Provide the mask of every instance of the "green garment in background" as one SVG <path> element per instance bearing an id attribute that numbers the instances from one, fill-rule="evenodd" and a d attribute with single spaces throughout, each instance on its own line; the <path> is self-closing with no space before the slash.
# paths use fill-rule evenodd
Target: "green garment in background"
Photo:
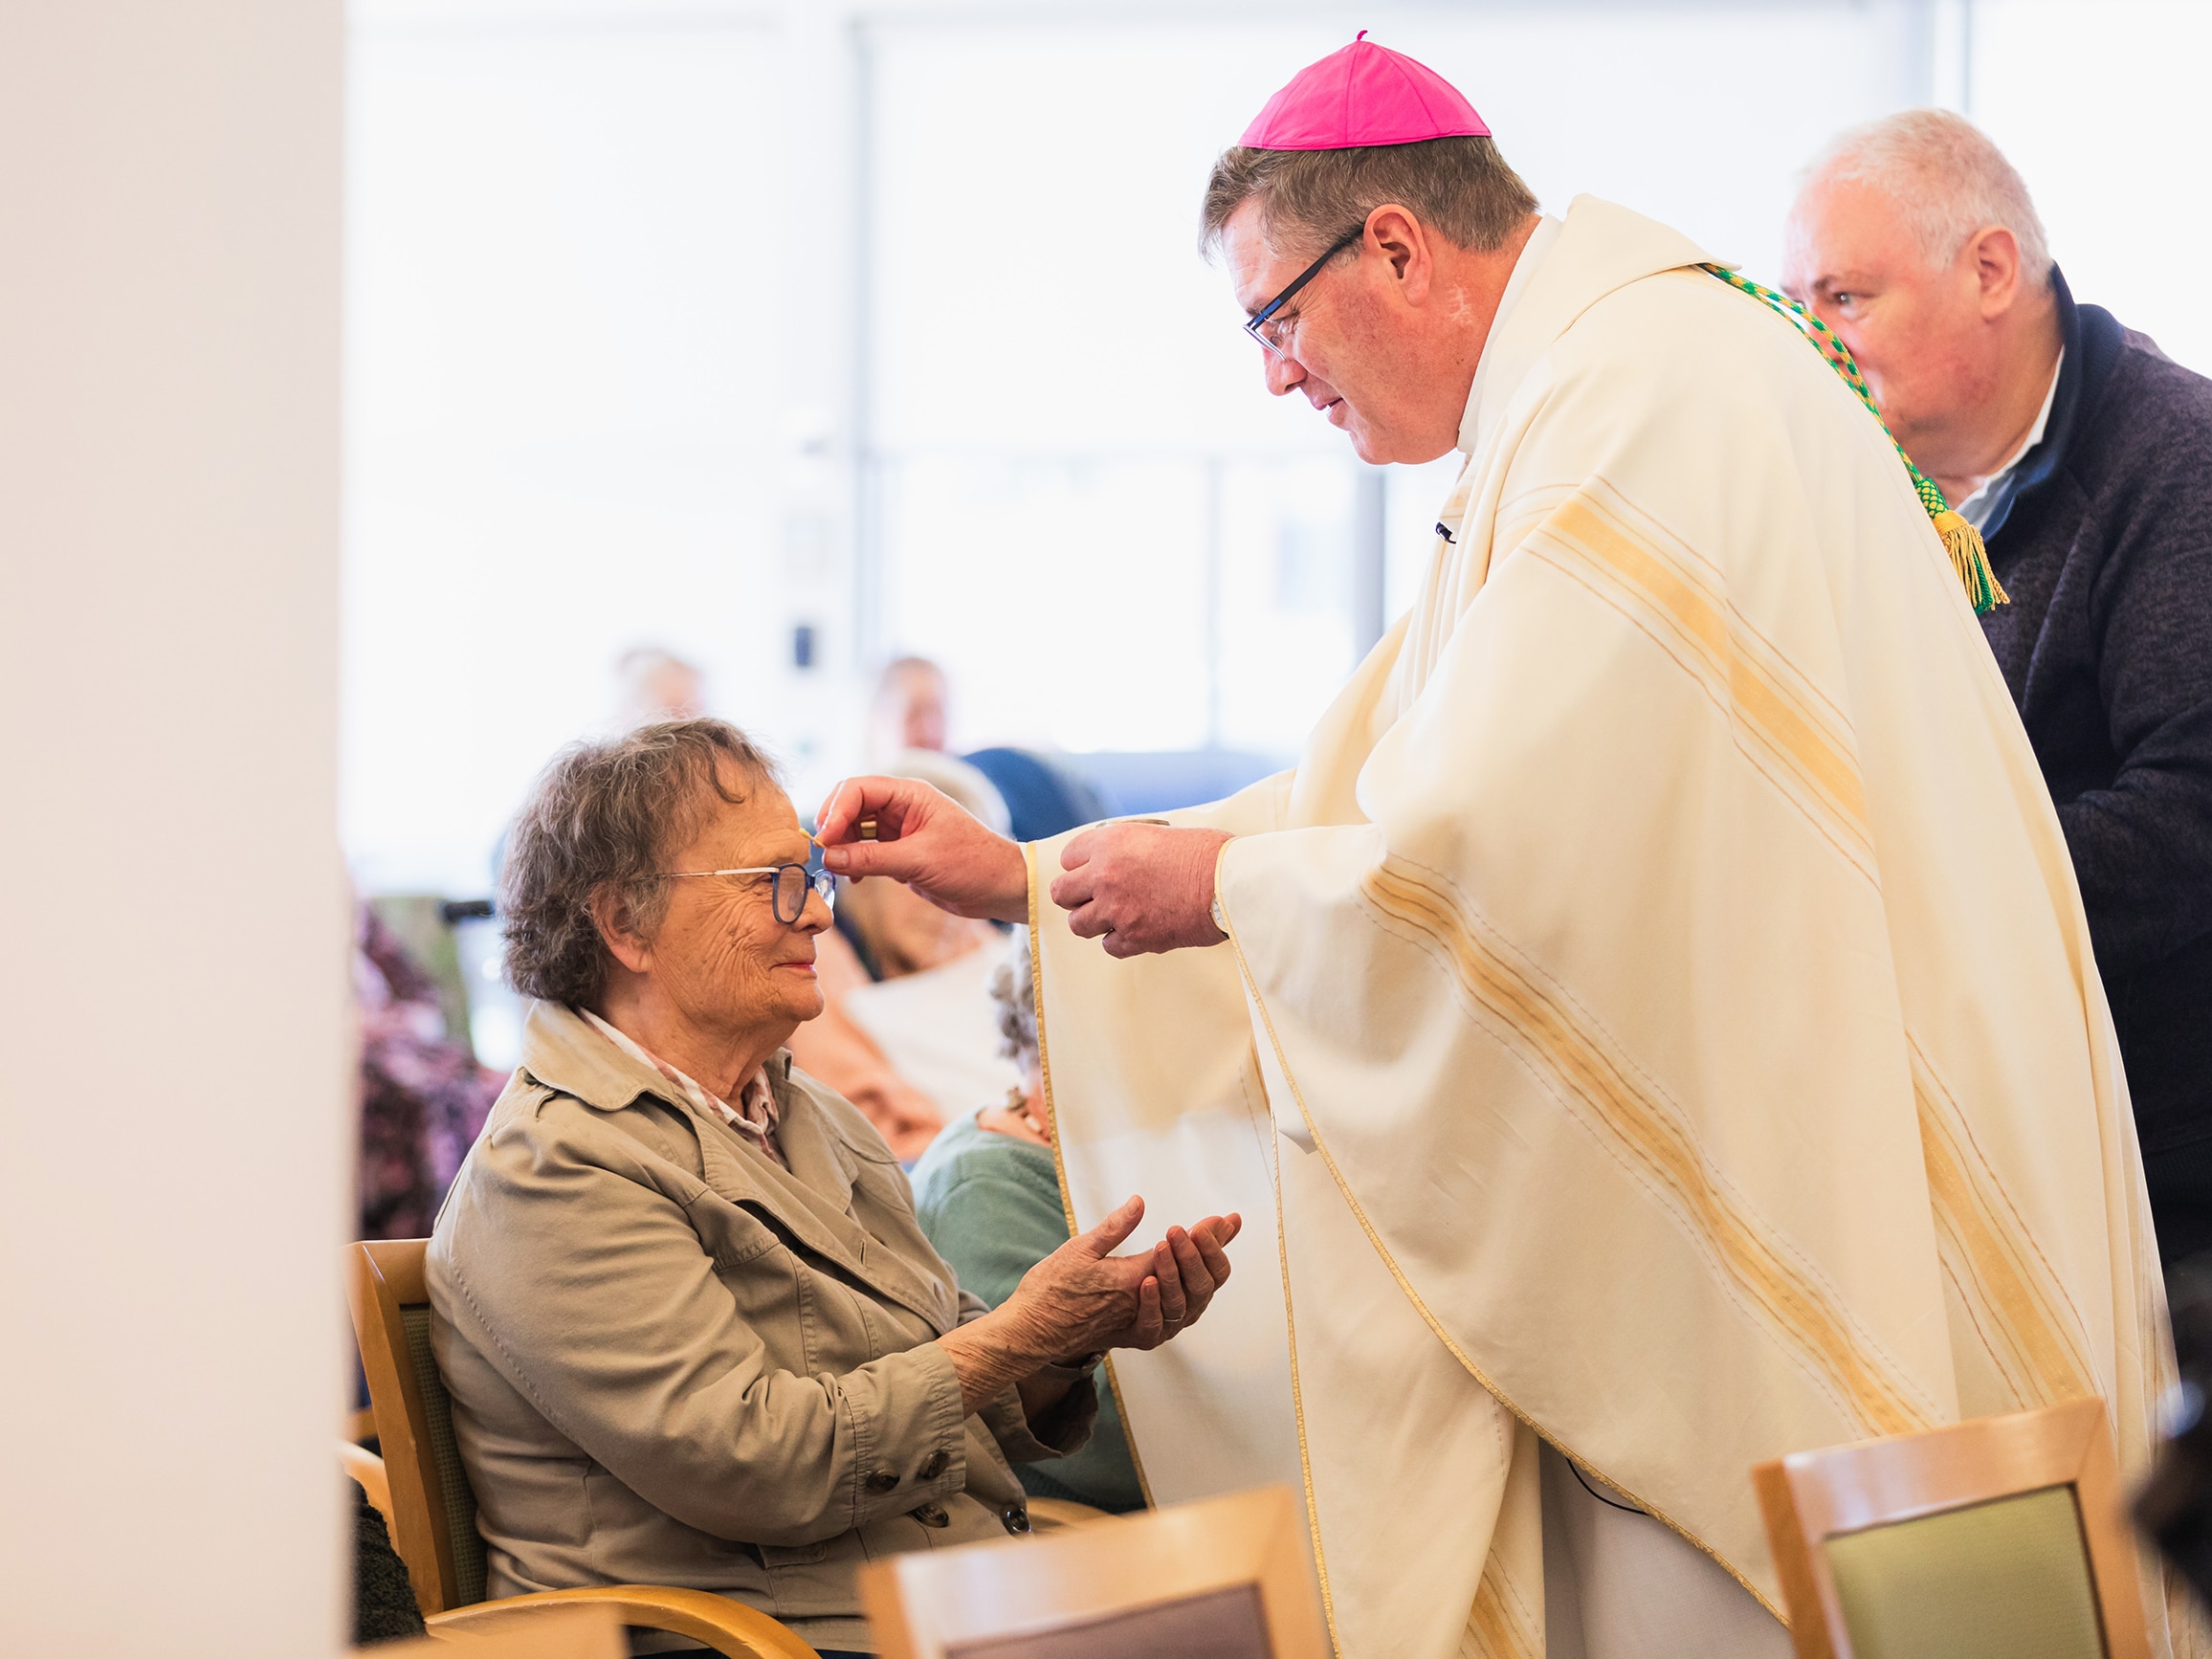
<path id="1" fill-rule="evenodd" d="M 917 1214 L 930 1244 L 955 1270 L 960 1287 L 996 1308 L 1009 1296 L 1029 1268 L 1070 1239 L 1052 1155 L 1041 1145 L 982 1128 L 973 1113 L 950 1123 L 929 1147 L 912 1174 Z M 1073 1500 L 1117 1514 L 1144 1508 L 1142 1493 L 1113 1394 L 1100 1378 L 1098 1418 L 1089 1445 L 1050 1466 L 1017 1465 L 1014 1471 L 1030 1496 Z"/>

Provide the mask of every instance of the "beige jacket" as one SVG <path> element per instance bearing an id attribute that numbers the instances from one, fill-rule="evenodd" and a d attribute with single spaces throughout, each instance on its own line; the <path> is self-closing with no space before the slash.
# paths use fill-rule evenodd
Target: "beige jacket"
<path id="1" fill-rule="evenodd" d="M 788 1623 L 818 1647 L 869 1648 L 852 1578 L 862 1562 L 899 1551 L 997 1538 L 1029 1529 L 1024 1495 L 1008 1463 L 1062 1456 L 1087 1441 L 1097 1400 L 1086 1382 L 1032 1434 L 1012 1388 L 969 1418 L 950 1362 L 932 1338 L 985 1312 L 924 1239 L 906 1180 L 879 1137 L 852 1106 L 777 1057 L 768 1067 L 790 1173 L 679 1101 L 660 1074 L 621 1052 L 566 1007 L 538 1004 L 525 1026 L 522 1067 L 498 1101 L 439 1217 L 427 1257 L 435 1352 L 453 1397 L 456 1440 L 477 1494 L 493 1595 L 620 1582 L 699 1587 L 730 1595 Z"/>

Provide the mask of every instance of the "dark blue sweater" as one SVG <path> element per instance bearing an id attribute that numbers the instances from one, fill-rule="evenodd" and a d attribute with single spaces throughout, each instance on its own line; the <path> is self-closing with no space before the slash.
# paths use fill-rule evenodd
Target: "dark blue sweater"
<path id="1" fill-rule="evenodd" d="M 2161 1206 L 2161 1165 L 2211 1167 L 2212 1116 L 2212 381 L 2183 368 L 2098 306 L 2077 305 L 2058 271 L 2052 271 L 2067 349 L 2045 439 L 2024 460 L 2015 492 L 1985 527 L 1993 564 L 2012 599 L 1982 621 L 2056 803 L 2085 899 L 2100 971 L 2113 1009 L 2143 1146 L 2166 1256 L 2212 1244 L 2212 1179 L 2193 1200 L 2205 1214 L 2183 1218 L 2175 1193 Z"/>

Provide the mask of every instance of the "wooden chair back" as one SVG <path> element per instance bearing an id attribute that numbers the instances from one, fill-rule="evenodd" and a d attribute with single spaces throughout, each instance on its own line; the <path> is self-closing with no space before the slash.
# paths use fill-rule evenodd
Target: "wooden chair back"
<path id="1" fill-rule="evenodd" d="M 485 1554 L 476 1522 L 476 1501 L 453 1437 L 450 1399 L 430 1345 L 431 1314 L 424 1267 L 428 1240 L 357 1242 L 345 1248 L 347 1292 L 385 1467 L 394 1547 L 405 1561 L 425 1617 L 484 1600 L 486 1587 Z"/>
<path id="2" fill-rule="evenodd" d="M 1752 1474 L 1801 1659 L 2149 1659 L 2137 1558 L 2121 1505 L 2105 1405 L 2088 1399 L 1923 1432 L 1803 1453 L 1757 1466 Z"/>
<path id="3" fill-rule="evenodd" d="M 1046 1536 L 900 1555 L 864 1567 L 859 1582 L 864 1608 L 886 1659 L 1117 1659 L 1138 1652 L 1160 1659 L 1328 1659 L 1330 1649 L 1299 1512 L 1289 1488 L 1272 1487 L 1217 1499 L 1090 1523 Z"/>

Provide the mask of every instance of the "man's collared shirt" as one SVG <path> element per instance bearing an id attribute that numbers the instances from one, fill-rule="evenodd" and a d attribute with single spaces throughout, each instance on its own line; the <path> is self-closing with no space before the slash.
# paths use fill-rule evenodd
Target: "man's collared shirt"
<path id="1" fill-rule="evenodd" d="M 2043 442 L 2053 408 L 2066 353 L 2062 344 L 2042 407 L 2027 436 L 2002 468 L 1954 509 L 1979 531 L 1983 529 L 2016 490 L 2023 464 L 2033 450 Z"/>
<path id="2" fill-rule="evenodd" d="M 757 1068 L 741 1088 L 739 1103 L 735 1107 L 678 1069 L 656 1056 L 588 1008 L 579 1008 L 584 1019 L 623 1052 L 653 1068 L 703 1115 L 723 1121 L 780 1166 L 789 1168 L 776 1134 L 780 1113 L 763 1068 Z"/>

